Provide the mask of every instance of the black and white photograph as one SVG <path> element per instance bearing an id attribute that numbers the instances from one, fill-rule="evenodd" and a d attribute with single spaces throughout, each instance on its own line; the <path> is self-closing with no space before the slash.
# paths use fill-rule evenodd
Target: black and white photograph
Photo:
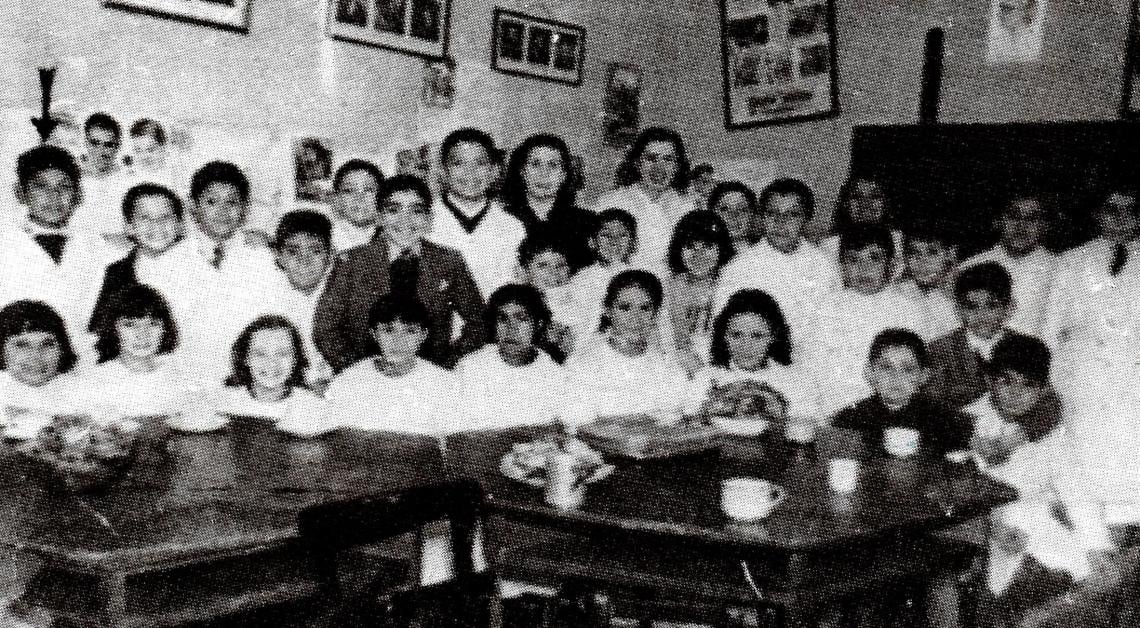
<path id="1" fill-rule="evenodd" d="M 453 2 L 449 0 L 103 0 L 0 2 L 0 209 L 0 628 L 1140 628 L 1140 1 L 952 0 L 721 0 Z"/>

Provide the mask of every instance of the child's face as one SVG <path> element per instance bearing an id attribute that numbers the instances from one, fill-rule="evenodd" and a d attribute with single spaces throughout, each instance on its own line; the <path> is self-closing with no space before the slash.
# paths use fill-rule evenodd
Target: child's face
<path id="1" fill-rule="evenodd" d="M 950 271 L 954 260 L 953 250 L 941 242 L 914 240 L 907 243 L 905 254 L 905 261 L 911 275 L 919 286 L 928 288 L 940 285 Z"/>
<path id="2" fill-rule="evenodd" d="M 134 136 L 131 143 L 135 164 L 140 168 L 146 170 L 154 170 L 162 168 L 165 163 L 166 154 L 165 145 L 160 143 L 150 133 L 139 136 Z"/>
<path id="3" fill-rule="evenodd" d="M 803 229 L 807 221 L 807 212 L 799 196 L 792 194 L 776 194 L 769 198 L 767 206 L 764 210 L 762 219 L 765 236 L 770 244 L 779 251 L 789 253 L 795 250 L 801 241 Z"/>
<path id="4" fill-rule="evenodd" d="M 277 264 L 283 270 L 292 286 L 299 291 L 308 293 L 315 289 L 323 279 L 330 263 L 331 253 L 328 245 L 317 236 L 307 233 L 294 233 L 286 238 L 278 247 L 276 253 Z"/>
<path id="5" fill-rule="evenodd" d="M 194 213 L 200 227 L 205 234 L 211 238 L 220 241 L 228 240 L 244 223 L 247 211 L 247 205 L 236 186 L 225 182 L 214 182 L 207 185 L 198 198 L 194 199 Z"/>
<path id="6" fill-rule="evenodd" d="M 850 289 L 863 294 L 875 294 L 879 292 L 886 286 L 889 275 L 889 265 L 890 259 L 883 247 L 877 244 L 872 244 L 861 249 L 852 251 L 848 251 L 844 254 L 841 265 L 841 269 L 845 286 Z"/>
<path id="7" fill-rule="evenodd" d="M 463 142 L 452 147 L 443 166 L 444 176 L 447 191 L 465 201 L 476 202 L 485 199 L 495 176 L 496 168 L 492 158 L 481 144 Z"/>
<path id="8" fill-rule="evenodd" d="M 181 224 L 169 199 L 163 195 L 140 196 L 135 203 L 131 218 L 126 227 L 126 232 L 144 252 L 154 255 L 164 252 L 176 243 L 180 234 Z"/>
<path id="9" fill-rule="evenodd" d="M 270 328 L 257 331 L 251 338 L 247 359 L 247 363 L 254 386 L 267 390 L 278 390 L 285 386 L 293 372 L 298 358 L 295 349 L 290 331 L 284 328 Z"/>
<path id="10" fill-rule="evenodd" d="M 1102 237 L 1109 240 L 1122 243 L 1130 240 L 1135 236 L 1138 222 L 1136 214 L 1136 205 L 1137 199 L 1133 196 L 1120 193 L 1112 193 L 1096 213 L 1096 218 Z"/>
<path id="11" fill-rule="evenodd" d="M 999 220 L 999 226 L 1002 244 L 1012 255 L 1023 255 L 1032 251 L 1040 244 L 1046 227 L 1046 216 L 1038 200 L 1033 198 L 1017 199 L 1007 207 Z"/>
<path id="12" fill-rule="evenodd" d="M 563 163 L 562 155 L 558 150 L 547 146 L 539 146 L 530 151 L 522 172 L 523 178 L 525 182 L 528 196 L 538 199 L 550 199 L 555 197 L 567 178 L 567 164 Z"/>
<path id="13" fill-rule="evenodd" d="M 729 192 L 720 197 L 713 209 L 724 221 L 733 240 L 737 241 L 746 239 L 752 230 L 752 225 L 754 218 L 751 206 L 743 193 L 739 192 Z"/>
<path id="14" fill-rule="evenodd" d="M 569 282 L 569 265 L 565 257 L 557 251 L 549 250 L 542 251 L 535 255 L 526 268 L 530 284 L 541 290 L 562 286 Z"/>
<path id="15" fill-rule="evenodd" d="M 405 367 L 413 362 L 422 344 L 427 338 L 427 330 L 419 324 L 409 324 L 397 320 L 389 323 L 380 323 L 374 328 L 373 333 L 381 352 L 384 363 L 389 367 L 397 369 Z"/>
<path id="16" fill-rule="evenodd" d="M 672 184 L 678 169 L 678 155 L 673 143 L 668 141 L 648 142 L 638 160 L 638 167 L 642 183 L 651 188 L 663 190 Z"/>
<path id="17" fill-rule="evenodd" d="M 649 294 L 643 289 L 637 286 L 629 286 L 618 292 L 612 304 L 607 307 L 607 313 L 614 333 L 627 339 L 647 339 L 652 332 L 657 310 Z"/>
<path id="18" fill-rule="evenodd" d="M 1003 418 L 1016 419 L 1024 416 L 1036 406 L 1045 392 L 1045 388 L 1041 383 L 1027 378 L 1020 373 L 1011 370 L 1007 370 L 989 378 L 991 397 L 995 407 Z"/>
<path id="19" fill-rule="evenodd" d="M 770 325 L 763 317 L 755 313 L 741 313 L 735 315 L 728 321 L 725 334 L 725 341 L 732 364 L 739 368 L 746 370 L 755 370 L 761 368 L 768 355 L 773 339 L 773 333 Z"/>
<path id="20" fill-rule="evenodd" d="M 120 146 L 120 140 L 111 130 L 100 127 L 92 127 L 86 133 L 88 155 L 95 172 L 106 173 L 113 171 L 116 165 L 116 159 Z"/>
<path id="21" fill-rule="evenodd" d="M 8 338 L 3 347 L 6 369 L 15 380 L 26 385 L 36 387 L 46 384 L 58 375 L 62 351 L 59 340 L 54 334 L 41 331 L 29 331 Z"/>
<path id="22" fill-rule="evenodd" d="M 427 237 L 431 229 L 431 213 L 423 198 L 412 190 L 402 190 L 390 194 L 381 204 L 379 221 L 382 234 L 396 249 L 405 250 Z"/>
<path id="23" fill-rule="evenodd" d="M 32 176 L 23 188 L 24 201 L 28 207 L 28 215 L 30 219 L 45 226 L 65 227 L 80 200 L 76 182 L 62 170 L 51 168 L 40 171 Z"/>
<path id="24" fill-rule="evenodd" d="M 607 265 L 628 262 L 633 252 L 633 239 L 631 233 L 621 221 L 612 220 L 600 226 L 598 233 L 591 239 L 597 256 L 601 262 Z"/>
<path id="25" fill-rule="evenodd" d="M 719 248 L 713 243 L 693 240 L 681 248 L 681 259 L 684 267 L 690 274 L 696 277 L 710 277 L 717 271 L 719 259 Z"/>
<path id="26" fill-rule="evenodd" d="M 976 290 L 966 293 L 964 300 L 957 305 L 959 315 L 966 329 L 971 333 L 981 338 L 988 339 L 993 337 L 1007 322 L 1011 313 L 1011 304 L 1000 300 L 987 290 Z"/>
<path id="27" fill-rule="evenodd" d="M 926 380 L 928 373 L 927 369 L 921 365 L 917 357 L 910 348 L 903 346 L 887 346 L 876 359 L 870 362 L 867 368 L 866 376 L 873 390 L 889 407 L 900 408 L 908 404 Z"/>
<path id="28" fill-rule="evenodd" d="M 885 195 L 879 184 L 872 180 L 860 179 L 853 183 L 848 207 L 851 221 L 856 224 L 877 224 L 882 222 L 885 211 Z"/>
<path id="29" fill-rule="evenodd" d="M 115 321 L 115 328 L 118 335 L 121 352 L 124 355 L 140 359 L 152 357 L 158 354 L 164 333 L 164 326 L 162 320 L 149 316 L 134 318 L 120 318 Z"/>
<path id="30" fill-rule="evenodd" d="M 517 365 L 524 365 L 532 359 L 534 354 L 534 340 L 537 324 L 527 308 L 517 303 L 507 303 L 498 309 L 496 316 L 496 340 L 500 354 L 508 364 Z"/>
<path id="31" fill-rule="evenodd" d="M 379 185 L 375 178 L 370 172 L 363 170 L 353 170 L 344 174 L 334 199 L 333 205 L 338 216 L 359 228 L 374 226 L 378 220 L 379 212 L 377 205 L 377 194 Z"/>

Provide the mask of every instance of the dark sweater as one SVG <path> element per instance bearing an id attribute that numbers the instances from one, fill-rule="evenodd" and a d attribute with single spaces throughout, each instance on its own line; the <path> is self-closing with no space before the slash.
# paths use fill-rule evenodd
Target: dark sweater
<path id="1" fill-rule="evenodd" d="M 917 430 L 921 435 L 921 448 L 939 455 L 952 451 L 968 448 L 973 423 L 959 412 L 949 410 L 935 402 L 921 396 L 916 395 L 908 405 L 896 411 L 892 411 L 876 396 L 865 399 L 838 412 L 832 420 L 833 427 L 859 430 L 870 449 L 883 452 L 883 439 L 885 430 L 892 427 L 904 427 Z"/>

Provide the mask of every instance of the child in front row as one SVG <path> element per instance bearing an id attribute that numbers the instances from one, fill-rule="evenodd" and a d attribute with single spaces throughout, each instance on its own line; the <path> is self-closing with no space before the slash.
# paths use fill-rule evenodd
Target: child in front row
<path id="1" fill-rule="evenodd" d="M 927 225 L 917 225 L 904 233 L 904 258 L 905 266 L 903 277 L 895 287 L 898 292 L 912 301 L 922 317 L 922 325 L 916 330 L 925 341 L 931 341 L 953 331 L 959 323 L 951 293 L 956 265 L 956 248 L 943 230 Z"/>
<path id="2" fill-rule="evenodd" d="M 926 347 L 919 336 L 912 331 L 892 328 L 880 332 L 872 342 L 865 370 L 865 375 L 873 392 L 871 396 L 837 413 L 832 420 L 833 427 L 859 430 L 871 451 L 882 451 L 884 433 L 888 428 L 901 427 L 913 429 L 920 433 L 920 447 L 937 454 L 966 449 L 970 433 L 969 423 L 961 414 L 947 410 L 919 395 L 919 390 L 929 375 Z"/>
<path id="3" fill-rule="evenodd" d="M 358 430 L 400 432 L 440 436 L 455 428 L 449 392 L 458 390 L 458 381 L 453 373 L 419 357 L 418 352 L 428 336 L 430 322 L 428 312 L 422 303 L 409 296 L 388 294 L 383 296 L 369 309 L 367 321 L 380 351 L 380 356 L 363 359 L 337 375 L 325 394 L 341 426 Z"/>
<path id="4" fill-rule="evenodd" d="M 379 197 L 380 187 L 384 179 L 381 170 L 370 162 L 360 159 L 353 159 L 346 162 L 336 170 L 333 180 L 335 194 L 332 205 L 335 213 L 332 229 L 332 243 L 335 251 L 340 252 L 368 243 L 375 237 L 378 226 L 379 214 Z"/>

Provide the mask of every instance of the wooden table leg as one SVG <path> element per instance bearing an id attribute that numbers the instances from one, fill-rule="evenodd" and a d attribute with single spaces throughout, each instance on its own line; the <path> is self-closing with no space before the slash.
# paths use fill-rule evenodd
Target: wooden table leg
<path id="1" fill-rule="evenodd" d="M 100 597 L 103 603 L 103 618 L 102 625 L 108 628 L 117 628 L 125 625 L 127 600 L 126 576 L 122 574 L 104 575 L 100 581 Z"/>

